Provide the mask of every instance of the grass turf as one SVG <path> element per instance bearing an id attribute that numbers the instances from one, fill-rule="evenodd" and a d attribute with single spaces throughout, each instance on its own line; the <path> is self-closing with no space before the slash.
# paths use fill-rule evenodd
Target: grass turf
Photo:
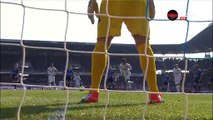
<path id="1" fill-rule="evenodd" d="M 51 120 L 59 120 L 60 116 L 63 112 L 66 100 L 66 90 L 27 90 L 25 99 L 22 107 L 20 115 L 22 120 L 47 120 L 48 118 Z M 145 105 L 146 95 L 145 93 L 110 93 L 110 99 L 109 104 L 107 109 L 106 120 L 141 120 L 143 115 Z M 87 91 L 81 91 L 73 90 L 69 92 L 69 102 L 68 107 L 66 113 L 66 120 L 103 120 L 104 111 L 106 99 L 106 92 L 101 92 L 99 102 L 97 103 L 85 104 L 87 103 L 79 103 L 79 101 L 82 97 L 86 95 Z M 185 107 L 186 103 L 186 98 L 184 94 L 179 95 L 175 94 L 165 94 L 164 96 L 165 102 L 161 104 L 148 104 L 146 108 L 145 117 L 146 120 L 183 120 L 186 109 Z M 187 120 L 213 120 L 212 111 L 212 95 L 188 95 L 189 104 L 188 112 L 187 116 Z M 20 103 L 23 94 L 23 90 L 1 90 L 0 117 L 1 120 L 11 120 L 16 119 L 18 107 Z"/>

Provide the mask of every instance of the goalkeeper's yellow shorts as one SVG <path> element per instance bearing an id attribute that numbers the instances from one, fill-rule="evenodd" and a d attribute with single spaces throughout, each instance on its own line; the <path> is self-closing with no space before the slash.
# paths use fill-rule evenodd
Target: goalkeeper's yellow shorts
<path id="1" fill-rule="evenodd" d="M 145 18 L 140 18 L 141 19 L 136 18 L 132 19 L 118 18 L 110 18 L 110 22 L 108 19 L 108 16 L 100 16 L 99 22 L 98 25 L 98 38 L 104 37 L 108 34 L 108 36 L 120 36 L 121 34 L 121 27 L 123 22 L 125 23 L 128 29 L 131 33 L 133 35 L 140 35 L 149 37 L 149 22 L 145 17 L 146 15 L 146 0 L 109 0 L 108 5 L 108 11 L 109 15 L 114 16 L 118 16 L 122 17 L 127 16 L 141 16 Z M 106 0 L 103 0 L 101 4 L 100 11 L 101 14 L 106 14 Z M 110 25 L 109 34 L 108 32 L 107 34 L 108 24 L 110 24 Z M 147 33 L 148 31 L 148 35 Z"/>

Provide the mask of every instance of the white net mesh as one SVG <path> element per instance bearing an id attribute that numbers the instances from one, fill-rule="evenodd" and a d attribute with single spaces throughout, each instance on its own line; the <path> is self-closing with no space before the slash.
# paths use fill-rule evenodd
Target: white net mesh
<path id="1" fill-rule="evenodd" d="M 84 12 L 86 11 L 80 12 L 71 12 L 70 8 L 68 8 L 70 1 L 65 0 L 63 4 L 58 4 L 58 8 L 42 1 L 44 4 L 48 4 L 48 8 L 42 8 L 27 5 L 29 1 L 25 1 L 21 0 L 22 1 L 1 1 L 1 5 L 6 5 L 8 6 L 19 7 L 23 13 L 18 16 L 22 18 L 20 20 L 23 25 L 19 26 L 20 30 L 20 38 L 19 36 L 20 43 L 0 42 L 1 46 L 14 46 L 21 47 L 22 51 L 23 51 L 22 56 L 22 68 L 26 65 L 26 58 L 27 54 L 26 53 L 28 49 L 43 50 L 60 51 L 66 55 L 65 64 L 64 63 L 65 68 L 63 74 L 63 86 L 56 86 L 40 85 L 28 84 L 24 82 L 25 69 L 22 69 L 21 68 L 21 73 L 20 82 L 16 83 L 8 82 L 0 82 L 1 86 L 8 85 L 15 85 L 20 86 L 24 88 L 29 87 L 35 87 L 39 89 L 51 89 L 49 88 L 65 89 L 66 93 L 65 105 L 61 111 L 57 112 L 60 115 L 58 119 L 65 119 L 66 114 L 68 107 L 70 99 L 70 90 L 92 90 L 89 88 L 81 88 L 71 87 L 67 86 L 66 81 L 66 72 L 68 68 L 70 59 L 70 55 L 75 54 L 90 54 L 94 53 L 92 51 L 76 50 L 69 49 L 67 43 L 68 39 L 67 39 L 69 35 L 68 32 L 71 28 L 73 24 L 71 22 L 74 18 L 70 17 L 74 15 L 82 16 L 86 16 L 88 14 Z M 26 37 L 29 31 L 27 25 L 34 24 L 30 22 L 30 18 L 26 19 L 27 13 L 30 11 L 34 11 L 34 14 L 37 11 L 47 12 L 46 15 L 50 15 L 50 10 L 52 14 L 63 13 L 62 17 L 66 18 L 64 23 L 58 23 L 55 20 L 55 24 L 63 24 L 64 31 L 60 31 L 63 37 L 63 47 L 59 47 L 55 46 L 54 47 L 38 46 L 29 45 L 25 43 L 24 36 Z M 103 118 L 105 120 L 107 113 L 108 106 L 110 102 L 110 92 L 127 93 L 146 93 L 146 99 L 143 113 L 142 114 L 142 119 L 145 119 L 146 114 L 147 110 L 148 98 L 148 94 L 152 92 L 146 90 L 146 86 L 145 82 L 147 70 L 144 73 L 143 83 L 142 90 L 133 91 L 119 90 L 111 90 L 107 89 L 107 75 L 105 76 L 104 81 L 104 89 L 99 90 L 106 92 L 106 96 L 107 95 L 104 109 Z M 185 95 L 185 99 L 186 99 L 184 119 L 187 119 L 188 107 L 189 109 L 188 102 L 188 95 L 194 93 L 186 93 L 184 88 L 185 84 L 186 76 L 186 72 L 184 72 L 182 86 L 182 92 L 165 92 L 162 94 L 181 94 Z M 149 56 L 146 53 L 141 55 L 133 53 L 124 53 L 108 52 L 105 53 L 109 55 L 108 60 L 110 62 L 111 57 L 122 56 L 135 57 L 142 56 Z M 187 42 L 188 40 L 190 23 L 195 22 L 212 22 L 212 20 L 178 20 L 176 21 L 186 22 L 185 36 L 184 41 Z M 184 71 L 188 71 L 188 61 L 190 58 L 185 57 L 185 53 L 187 50 L 187 44 L 185 44 L 184 49 L 184 53 L 179 57 L 172 55 L 166 57 L 169 58 L 179 58 L 185 60 L 184 65 L 185 66 Z M 22 110 L 23 104 L 25 101 L 27 95 L 26 94 L 27 89 L 23 89 L 22 99 L 19 105 L 17 112 L 17 120 L 21 119 L 20 115 Z M 125 16 L 127 17 L 113 16 L 108 14 L 108 12 L 105 16 L 110 18 L 114 18 L 141 19 L 150 19 L 145 16 L 141 17 L 131 17 Z M 190 10 L 189 6 L 191 5 L 189 0 L 186 3 L 186 8 L 184 16 L 188 16 L 188 11 Z M 169 22 L 169 19 L 159 19 L 157 18 L 152 21 L 160 21 L 164 22 L 165 21 Z M 166 58 L 165 56 L 154 56 L 157 58 Z M 107 73 L 111 63 L 108 62 L 107 67 Z M 206 95 L 206 93 L 198 93 L 200 94 L 195 93 L 195 95 L 202 95 L 202 94 Z M 53 34 L 60 32 L 56 30 L 55 30 Z M 55 119 L 57 118 L 48 118 L 51 119 Z M 108 23 L 108 29 L 110 27 Z M 104 52 L 99 54 L 105 54 Z M 91 34 L 95 37 L 96 35 Z M 6 12 L 5 10 L 1 12 Z M 52 39 L 57 39 L 56 37 Z M 108 7 L 108 3 L 107 5 L 106 7 Z M 51 25 L 48 26 L 51 27 Z M 108 32 L 107 35 L 108 38 Z M 46 38 L 41 38 L 44 39 Z"/>

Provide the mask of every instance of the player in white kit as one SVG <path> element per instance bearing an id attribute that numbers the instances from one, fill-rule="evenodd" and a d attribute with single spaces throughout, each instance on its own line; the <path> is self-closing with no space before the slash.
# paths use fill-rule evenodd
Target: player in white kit
<path id="1" fill-rule="evenodd" d="M 121 63 L 119 66 L 120 71 L 121 75 L 124 79 L 124 89 L 127 89 L 128 81 L 130 81 L 131 72 L 132 68 L 132 66 L 128 63 L 127 62 L 125 58 L 122 58 Z"/>
<path id="2" fill-rule="evenodd" d="M 55 77 L 56 73 L 57 75 L 58 70 L 55 68 L 53 63 L 52 62 L 50 68 L 49 66 L 47 70 L 48 76 L 48 84 L 49 86 L 53 85 L 56 86 Z"/>
<path id="3" fill-rule="evenodd" d="M 74 73 L 74 77 L 73 80 L 75 83 L 75 87 L 78 87 L 78 89 L 81 85 L 81 79 L 80 74 L 81 73 L 78 72 Z"/>
<path id="4" fill-rule="evenodd" d="M 182 74 L 181 70 L 178 65 L 179 64 L 175 64 L 173 70 L 173 76 L 176 88 L 177 92 L 180 92 L 181 90 L 181 86 Z"/>

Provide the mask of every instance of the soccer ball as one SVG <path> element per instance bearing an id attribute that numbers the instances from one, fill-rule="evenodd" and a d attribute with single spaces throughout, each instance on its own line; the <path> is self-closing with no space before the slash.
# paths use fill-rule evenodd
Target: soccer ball
<path id="1" fill-rule="evenodd" d="M 84 86 L 80 86 L 81 90 L 80 88 L 80 91 L 85 91 L 82 89 L 86 88 Z"/>

